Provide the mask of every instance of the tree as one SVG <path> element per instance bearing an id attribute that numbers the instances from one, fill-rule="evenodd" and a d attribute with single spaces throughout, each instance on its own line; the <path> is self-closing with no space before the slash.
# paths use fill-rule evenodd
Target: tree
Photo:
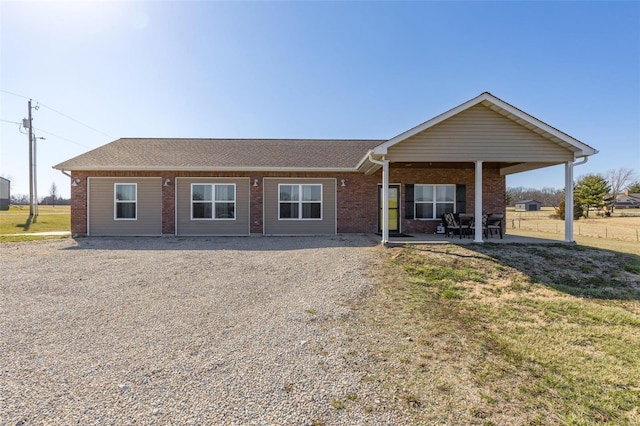
<path id="1" fill-rule="evenodd" d="M 607 181 L 611 188 L 610 193 L 609 205 L 611 209 L 611 212 L 613 212 L 616 198 L 623 192 L 624 188 L 628 186 L 636 177 L 633 170 L 624 168 L 620 168 L 616 169 L 611 169 L 606 172 L 605 177 Z"/>
<path id="2" fill-rule="evenodd" d="M 507 206 L 513 206 L 516 202 L 530 199 L 540 201 L 543 206 L 556 207 L 562 197 L 562 190 L 553 188 L 546 187 L 541 189 L 518 187 L 508 187 L 506 194 Z"/>
<path id="3" fill-rule="evenodd" d="M 640 181 L 636 181 L 632 183 L 625 189 L 630 193 L 640 193 Z"/>
<path id="4" fill-rule="evenodd" d="M 505 201 L 506 205 L 511 206 L 513 202 L 512 194 L 508 189 L 505 193 Z"/>
<path id="5" fill-rule="evenodd" d="M 605 198 L 611 189 L 606 180 L 603 176 L 596 174 L 588 174 L 590 175 L 583 176 L 577 183 L 574 189 L 574 198 L 579 204 L 585 208 L 586 212 L 586 217 L 588 217 L 590 207 L 603 207 L 605 204 Z"/>
<path id="6" fill-rule="evenodd" d="M 24 194 L 11 194 L 11 204 L 18 205 L 26 205 L 30 202 L 29 201 L 28 195 Z"/>
<path id="7" fill-rule="evenodd" d="M 52 182 L 52 183 L 49 190 L 49 194 L 51 198 L 52 205 L 55 207 L 55 201 L 57 194 L 57 187 L 55 182 Z"/>
<path id="8" fill-rule="evenodd" d="M 574 220 L 578 220 L 582 217 L 583 213 L 583 208 L 581 204 L 574 198 L 574 205 L 573 216 Z M 565 220 L 565 200 L 564 195 L 557 206 L 556 210 L 556 214 L 560 219 Z"/>

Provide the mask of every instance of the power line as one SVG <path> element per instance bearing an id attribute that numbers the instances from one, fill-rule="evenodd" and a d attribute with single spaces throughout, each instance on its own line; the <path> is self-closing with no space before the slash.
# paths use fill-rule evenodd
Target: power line
<path id="1" fill-rule="evenodd" d="M 29 99 L 31 98 L 15 93 L 2 89 L 0 89 L 0 92 L 6 93 L 15 96 L 20 97 L 25 99 Z"/>
<path id="2" fill-rule="evenodd" d="M 74 118 L 36 100 L 36 103 L 40 106 L 44 107 L 58 114 L 63 116 L 68 119 L 93 131 L 101 134 L 111 139 L 115 139 L 114 137 L 103 132 Z M 15 96 L 26 99 L 31 99 L 31 98 L 12 92 L 0 88 L 0 92 L 6 93 Z"/>
<path id="3" fill-rule="evenodd" d="M 21 125 L 23 124 L 19 122 L 9 121 L 11 120 L 0 119 L 0 122 L 4 122 L 14 124 Z"/>
<path id="4" fill-rule="evenodd" d="M 38 131 L 46 134 L 66 141 L 86 148 L 91 149 L 92 147 L 83 144 L 65 137 L 61 136 L 45 130 L 38 128 L 34 127 L 34 129 Z M 0 119 L 1 122 L 9 123 L 14 124 L 21 126 L 22 124 L 23 123 L 2 119 Z"/>
<path id="5" fill-rule="evenodd" d="M 86 148 L 91 149 L 92 147 L 83 144 L 67 138 L 47 131 L 34 127 L 34 129 L 38 131 L 57 138 L 64 140 L 69 142 Z"/>
<path id="6" fill-rule="evenodd" d="M 59 114 L 87 128 L 103 135 L 111 139 L 115 139 L 114 137 L 103 132 L 95 128 L 83 123 L 78 120 L 77 120 L 72 117 L 42 103 L 38 102 L 38 106 L 39 105 Z"/>

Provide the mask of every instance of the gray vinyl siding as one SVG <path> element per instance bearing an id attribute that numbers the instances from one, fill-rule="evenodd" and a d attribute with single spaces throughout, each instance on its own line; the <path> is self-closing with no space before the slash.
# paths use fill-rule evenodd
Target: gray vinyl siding
<path id="1" fill-rule="evenodd" d="M 249 207 L 250 185 L 249 178 L 239 177 L 231 178 L 209 177 L 183 177 L 176 179 L 176 213 L 177 217 L 176 234 L 184 236 L 246 236 L 250 234 L 249 228 L 250 214 Z M 191 187 L 192 183 L 225 184 L 235 184 L 236 191 L 235 210 L 235 220 L 191 220 Z"/>
<path id="2" fill-rule="evenodd" d="M 263 180 L 264 218 L 264 231 L 265 235 L 332 235 L 336 234 L 336 179 L 328 178 L 323 179 L 303 178 L 266 178 Z M 279 199 L 278 184 L 322 184 L 322 220 L 279 220 Z"/>
<path id="3" fill-rule="evenodd" d="M 93 177 L 88 179 L 89 183 L 88 209 L 89 235 L 96 236 L 157 236 L 162 235 L 162 178 L 101 178 Z M 137 220 L 114 220 L 114 183 L 137 183 Z"/>
<path id="4" fill-rule="evenodd" d="M 553 142 L 482 105 L 477 105 L 452 117 L 389 148 L 387 158 L 392 161 L 404 162 L 427 161 L 472 161 L 476 160 L 510 162 L 534 161 L 539 162 L 559 162 L 573 160 L 573 153 Z"/>

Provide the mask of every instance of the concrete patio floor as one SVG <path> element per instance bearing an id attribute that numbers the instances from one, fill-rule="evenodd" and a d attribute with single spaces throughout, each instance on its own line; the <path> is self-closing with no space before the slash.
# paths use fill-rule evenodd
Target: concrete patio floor
<path id="1" fill-rule="evenodd" d="M 442 234 L 432 234 L 416 233 L 409 236 L 397 237 L 390 236 L 388 245 L 395 246 L 410 244 L 450 244 L 465 245 L 474 243 L 474 239 L 470 238 L 448 237 Z M 502 239 L 498 236 L 492 236 L 489 238 L 484 238 L 484 243 L 501 244 L 552 244 L 565 243 L 564 239 L 543 238 L 529 237 L 516 235 L 504 234 Z"/>

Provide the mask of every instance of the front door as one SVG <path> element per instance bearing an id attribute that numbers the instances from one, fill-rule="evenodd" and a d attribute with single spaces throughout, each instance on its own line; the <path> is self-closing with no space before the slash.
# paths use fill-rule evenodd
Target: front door
<path id="1" fill-rule="evenodd" d="M 400 185 L 389 185 L 388 190 L 389 205 L 388 208 L 388 220 L 389 232 L 400 232 L 400 213 L 399 209 L 400 203 Z M 378 231 L 382 232 L 382 206 L 383 202 L 382 198 L 382 185 L 378 185 L 379 220 L 378 221 L 379 227 Z"/>

